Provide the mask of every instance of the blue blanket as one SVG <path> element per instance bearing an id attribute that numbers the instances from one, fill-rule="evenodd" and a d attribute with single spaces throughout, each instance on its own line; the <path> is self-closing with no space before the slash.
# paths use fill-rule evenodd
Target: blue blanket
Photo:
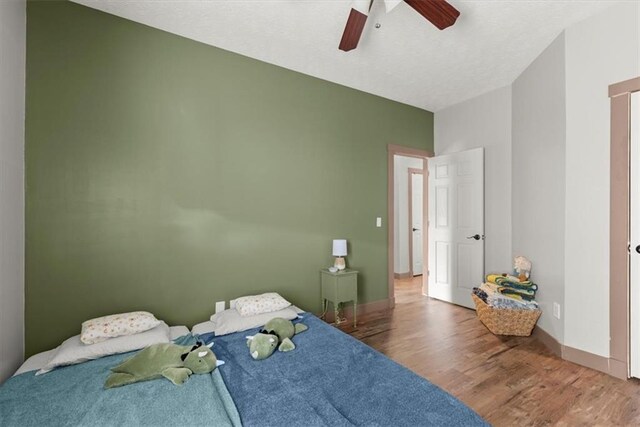
<path id="1" fill-rule="evenodd" d="M 216 337 L 211 334 L 204 334 L 199 337 L 207 342 L 213 341 L 216 354 L 220 359 L 230 361 L 221 372 L 229 391 L 237 406 L 243 426 L 325 426 L 365 425 L 370 426 L 483 426 L 487 425 L 476 413 L 448 393 L 366 345 L 345 334 L 310 314 L 305 314 L 303 321 L 310 329 L 294 337 L 295 350 L 287 353 L 276 352 L 268 359 L 257 361 L 250 357 L 244 336 L 255 334 L 257 330 Z"/>
<path id="2" fill-rule="evenodd" d="M 57 369 L 44 375 L 36 376 L 34 370 L 11 378 L 0 388 L 0 426 L 45 426 L 70 425 L 76 426 L 131 425 L 189 425 L 240 426 L 240 418 L 219 372 L 228 365 L 221 366 L 210 375 L 192 375 L 183 386 L 176 386 L 164 379 L 143 382 L 108 390 L 102 388 L 111 368 L 135 353 L 131 352 L 107 357 L 77 365 Z M 176 340 L 177 344 L 188 345 L 196 341 L 189 334 Z"/>

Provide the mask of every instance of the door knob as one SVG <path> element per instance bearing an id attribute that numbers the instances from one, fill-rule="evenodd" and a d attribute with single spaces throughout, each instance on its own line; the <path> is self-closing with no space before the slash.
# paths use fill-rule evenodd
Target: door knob
<path id="1" fill-rule="evenodd" d="M 635 249 L 637 253 L 640 253 L 640 245 L 637 245 Z"/>
<path id="2" fill-rule="evenodd" d="M 465 237 L 468 239 L 472 239 L 479 240 L 481 239 L 481 236 L 478 234 L 474 234 L 476 235 L 470 236 Z"/>
<path id="3" fill-rule="evenodd" d="M 412 228 L 412 231 L 416 232 L 414 231 L 418 231 L 420 230 L 416 228 Z"/>

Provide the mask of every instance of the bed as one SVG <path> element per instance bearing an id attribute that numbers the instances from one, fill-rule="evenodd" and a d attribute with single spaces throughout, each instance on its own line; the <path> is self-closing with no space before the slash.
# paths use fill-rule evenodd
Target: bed
<path id="1" fill-rule="evenodd" d="M 218 369 L 209 375 L 194 375 L 188 381 L 188 386 L 177 387 L 168 381 L 149 381 L 109 390 L 104 390 L 104 383 L 112 367 L 136 352 L 118 354 L 79 364 L 58 368 L 48 373 L 36 376 L 35 372 L 46 364 L 52 355 L 53 350 L 30 357 L 17 372 L 0 387 L 0 426 L 65 426 L 192 425 L 241 426 L 239 415 Z M 196 342 L 185 326 L 170 328 L 172 340 L 181 345 L 190 345 Z"/>
<path id="2" fill-rule="evenodd" d="M 276 352 L 268 359 L 256 361 L 250 357 L 245 336 L 257 333 L 257 329 L 218 337 L 205 331 L 210 321 L 194 327 L 197 337 L 207 343 L 213 341 L 216 354 L 220 359 L 234 361 L 224 366 L 221 373 L 245 426 L 275 426 L 279 425 L 330 426 L 360 425 L 375 426 L 485 426 L 485 421 L 472 410 L 451 395 L 375 350 L 308 313 L 303 313 L 300 320 L 310 328 L 293 338 L 296 350 L 285 353 Z"/>
<path id="3" fill-rule="evenodd" d="M 134 353 L 119 354 L 80 364 L 57 369 L 45 375 L 34 376 L 34 371 L 47 361 L 47 355 L 31 357 L 20 370 L 0 388 L 0 425 L 232 425 L 259 426 L 302 425 L 306 426 L 379 425 L 409 426 L 424 425 L 471 426 L 487 425 L 476 413 L 446 392 L 381 354 L 308 313 L 304 313 L 300 321 L 309 326 L 309 330 L 292 338 L 298 348 L 288 353 L 277 352 L 267 359 L 255 362 L 250 356 L 246 344 L 246 336 L 258 332 L 253 330 L 215 337 L 203 324 L 191 334 L 172 328 L 172 336 L 177 343 L 185 345 L 201 340 L 214 343 L 213 349 L 218 358 L 226 363 L 209 375 L 193 375 L 183 387 L 177 387 L 165 380 L 148 381 L 110 390 L 102 389 L 109 369 Z"/>

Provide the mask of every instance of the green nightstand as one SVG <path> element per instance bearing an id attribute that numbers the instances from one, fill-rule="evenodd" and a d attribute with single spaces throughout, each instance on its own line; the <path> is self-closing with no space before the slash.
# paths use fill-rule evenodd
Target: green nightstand
<path id="1" fill-rule="evenodd" d="M 357 279 L 358 271 L 347 269 L 339 272 L 333 273 L 326 269 L 321 269 L 321 286 L 322 312 L 325 313 L 327 308 L 327 301 L 332 302 L 335 312 L 336 324 L 339 324 L 338 308 L 340 303 L 352 301 L 353 307 L 354 327 L 356 326 L 357 318 Z"/>

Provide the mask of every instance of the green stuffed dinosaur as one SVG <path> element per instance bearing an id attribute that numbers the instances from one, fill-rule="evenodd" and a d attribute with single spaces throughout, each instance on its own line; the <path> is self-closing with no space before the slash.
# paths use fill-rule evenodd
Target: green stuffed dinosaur
<path id="1" fill-rule="evenodd" d="M 126 360 L 119 365 L 111 368 L 112 372 L 105 382 L 105 388 L 111 388 L 164 377 L 168 379 L 176 385 L 181 385 L 188 379 L 191 374 L 203 374 L 211 372 L 224 363 L 218 360 L 210 348 L 214 343 L 205 346 L 199 341 L 194 347 L 177 345 L 172 343 L 164 343 L 151 345 Z"/>
<path id="2" fill-rule="evenodd" d="M 287 352 L 295 349 L 295 346 L 291 339 L 294 335 L 303 332 L 309 328 L 305 325 L 300 323 L 294 324 L 289 320 L 281 318 L 274 318 L 267 322 L 257 335 L 247 337 L 247 344 L 250 350 L 251 357 L 256 360 L 261 360 L 267 358 L 275 351 L 276 347 L 282 352 Z"/>

